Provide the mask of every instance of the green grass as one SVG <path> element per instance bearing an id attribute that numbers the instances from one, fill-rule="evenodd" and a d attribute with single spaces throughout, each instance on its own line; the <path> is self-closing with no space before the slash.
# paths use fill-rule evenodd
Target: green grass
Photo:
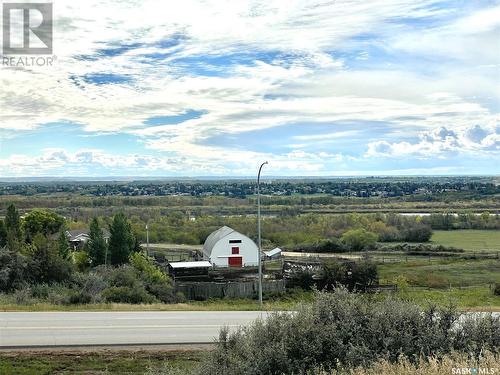
<path id="1" fill-rule="evenodd" d="M 398 292 L 399 296 L 424 306 L 431 304 L 442 305 L 452 305 L 463 311 L 500 311 L 500 296 L 493 295 L 491 289 L 487 287 L 474 287 L 470 288 L 453 288 L 449 290 L 443 290 L 419 288 L 411 288 Z"/>
<path id="2" fill-rule="evenodd" d="M 245 299 L 216 299 L 205 301 L 192 301 L 187 303 L 167 304 L 160 303 L 148 304 L 129 304 L 109 303 L 77 305 L 60 305 L 43 302 L 31 304 L 16 304 L 12 296 L 6 295 L 0 295 L 0 311 L 252 311 L 259 310 L 259 306 L 257 300 Z M 312 292 L 305 292 L 295 291 L 281 296 L 273 297 L 264 301 L 263 310 L 268 311 L 278 311 L 293 310 L 300 302 L 312 300 Z"/>
<path id="3" fill-rule="evenodd" d="M 139 352 L 123 351 L 88 352 L 43 352 L 0 352 L 0 374 L 17 375 L 57 374 L 145 374 L 149 368 L 160 368 L 166 365 L 179 370 L 188 370 L 197 364 L 205 353 L 198 351 L 143 351 Z"/>
<path id="4" fill-rule="evenodd" d="M 452 247 L 461 248 L 468 251 L 483 251 L 487 252 L 500 251 L 500 231 L 490 230 L 451 230 L 449 231 L 435 231 L 431 239 L 431 243 L 439 244 Z"/>
<path id="5" fill-rule="evenodd" d="M 409 285 L 401 287 L 397 294 L 423 305 L 430 303 L 444 305 L 452 303 L 462 310 L 492 311 L 500 311 L 500 296 L 494 296 L 491 289 L 494 283 L 500 283 L 500 260 L 473 260 L 451 259 L 444 258 L 440 259 L 435 258 L 430 262 L 425 259 L 379 265 L 380 282 L 385 283 L 394 283 L 397 278 L 405 277 Z"/>
<path id="6" fill-rule="evenodd" d="M 437 259 L 430 262 L 424 259 L 416 261 L 401 262 L 379 265 L 379 274 L 382 282 L 392 282 L 396 277 L 401 275 L 407 278 L 410 285 L 422 287 L 439 288 L 456 287 L 487 286 L 494 283 L 500 283 L 500 260 L 471 260 L 449 259 Z"/>

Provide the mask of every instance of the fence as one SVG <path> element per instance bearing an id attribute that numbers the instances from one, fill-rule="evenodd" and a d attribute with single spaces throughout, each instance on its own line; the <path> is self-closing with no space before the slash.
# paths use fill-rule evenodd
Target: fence
<path id="1" fill-rule="evenodd" d="M 258 292 L 258 283 L 256 279 L 251 281 L 240 281 L 218 282 L 176 282 L 175 285 L 176 292 L 181 292 L 189 300 L 205 300 L 211 298 L 222 298 L 226 297 L 231 298 L 249 298 L 256 297 Z M 272 280 L 263 282 L 263 293 L 270 293 L 285 292 L 285 287 L 284 280 Z"/>

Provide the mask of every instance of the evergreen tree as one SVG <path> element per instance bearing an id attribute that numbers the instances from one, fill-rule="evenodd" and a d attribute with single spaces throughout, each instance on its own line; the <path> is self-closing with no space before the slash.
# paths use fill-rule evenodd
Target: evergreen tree
<path id="1" fill-rule="evenodd" d="M 20 216 L 14 204 L 10 204 L 7 208 L 6 216 L 4 222 L 5 229 L 6 233 L 6 243 L 8 247 L 11 251 L 18 252 L 20 249 L 23 242 L 21 225 Z"/>
<path id="2" fill-rule="evenodd" d="M 70 259 L 69 258 L 70 252 L 70 247 L 64 230 L 62 230 L 59 235 L 58 240 L 58 252 L 61 257 L 62 258 L 66 260 Z"/>
<path id="3" fill-rule="evenodd" d="M 93 218 L 90 224 L 89 240 L 87 245 L 87 249 L 89 256 L 90 261 L 92 266 L 96 266 L 98 265 L 105 264 L 106 258 L 107 245 L 104 238 L 103 232 L 100 226 L 99 222 L 97 218 Z"/>
<path id="4" fill-rule="evenodd" d="M 2 248 L 6 246 L 7 242 L 7 231 L 3 220 L 0 220 L 0 248 Z"/>
<path id="5" fill-rule="evenodd" d="M 21 229 L 20 217 L 18 212 L 14 204 L 10 204 L 7 209 L 5 220 L 5 225 L 6 231 L 19 241 L 21 241 L 22 232 Z"/>
<path id="6" fill-rule="evenodd" d="M 116 265 L 127 263 L 129 256 L 134 251 L 135 239 L 131 230 L 131 226 L 123 212 L 119 212 L 114 217 L 110 229 L 111 234 L 109 244 L 109 252 L 111 264 Z"/>

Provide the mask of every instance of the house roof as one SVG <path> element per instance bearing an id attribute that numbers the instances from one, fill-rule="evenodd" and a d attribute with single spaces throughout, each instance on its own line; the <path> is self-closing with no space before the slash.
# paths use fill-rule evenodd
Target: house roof
<path id="1" fill-rule="evenodd" d="M 66 231 L 66 237 L 67 235 L 69 241 L 74 241 L 79 239 L 82 237 L 88 237 L 89 235 L 89 230 L 85 229 L 76 229 L 78 230 L 74 230 Z M 103 234 L 104 238 L 108 238 L 110 237 L 110 233 L 106 229 L 102 229 Z"/>
<path id="2" fill-rule="evenodd" d="M 210 256 L 213 249 L 213 248 L 218 241 L 234 232 L 240 234 L 240 233 L 227 226 L 224 226 L 211 233 L 207 238 L 203 246 L 203 252 L 208 256 Z"/>
<path id="3" fill-rule="evenodd" d="M 174 269 L 187 268 L 208 268 L 213 267 L 211 263 L 207 261 L 194 261 L 190 262 L 177 262 L 169 263 L 169 266 Z"/>

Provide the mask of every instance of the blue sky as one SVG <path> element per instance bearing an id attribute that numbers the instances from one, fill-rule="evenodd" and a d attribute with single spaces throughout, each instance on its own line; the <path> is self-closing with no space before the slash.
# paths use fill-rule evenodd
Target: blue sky
<path id="1" fill-rule="evenodd" d="M 120 176 L 252 176 L 260 162 L 269 160 L 268 174 L 278 176 L 499 174 L 500 146 L 500 1 L 375 0 L 368 2 L 350 0 L 318 1 L 184 1 L 173 6 L 156 0 L 132 1 L 79 1 L 59 0 L 55 8 L 54 53 L 58 59 L 53 67 L 14 68 L 0 67 L 0 177 L 39 176 L 89 177 Z"/>

